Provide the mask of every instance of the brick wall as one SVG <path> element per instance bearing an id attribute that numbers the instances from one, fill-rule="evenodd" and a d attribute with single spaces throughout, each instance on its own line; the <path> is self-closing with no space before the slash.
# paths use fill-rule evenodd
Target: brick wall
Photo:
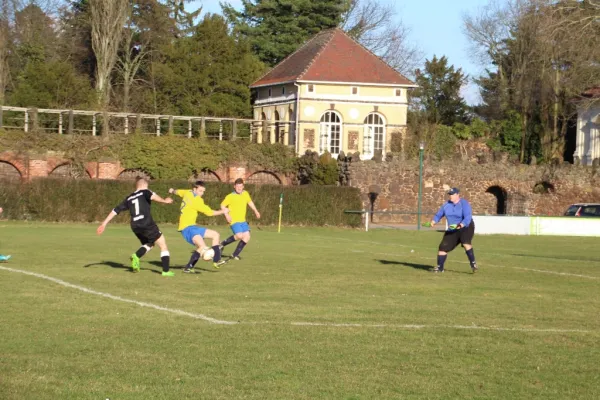
<path id="1" fill-rule="evenodd" d="M 10 152 L 0 153 L 0 163 L 2 163 L 2 171 L 8 171 L 7 176 L 20 176 L 21 179 L 28 180 L 33 178 L 46 177 L 50 176 L 55 169 L 69 163 L 69 160 L 61 157 L 61 155 L 51 152 L 45 155 L 29 155 L 17 154 Z M 268 173 L 273 175 L 284 185 L 292 185 L 292 177 L 281 174 L 260 169 L 249 168 L 243 165 L 232 165 L 223 167 L 211 172 L 223 182 L 233 182 L 238 178 L 249 179 L 254 173 Z M 84 165 L 87 177 L 94 179 L 118 179 L 120 174 L 126 170 L 118 161 L 100 161 L 98 162 L 89 162 Z M 9 174 L 14 170 L 19 173 Z M 182 177 L 182 179 L 190 179 L 190 177 Z"/>

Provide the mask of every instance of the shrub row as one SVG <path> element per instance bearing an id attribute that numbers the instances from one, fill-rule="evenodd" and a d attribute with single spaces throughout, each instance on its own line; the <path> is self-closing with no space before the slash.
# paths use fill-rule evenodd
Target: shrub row
<path id="1" fill-rule="evenodd" d="M 4 209 L 4 217 L 8 219 L 62 222 L 95 222 L 102 221 L 110 211 L 134 190 L 132 182 L 120 181 L 84 180 L 40 178 L 27 183 L 14 182 L 0 182 L 0 204 Z M 353 214 L 345 214 L 344 210 L 361 208 L 360 194 L 358 189 L 349 187 L 319 186 L 306 185 L 285 187 L 276 185 L 249 185 L 245 186 L 261 214 L 261 221 L 256 221 L 252 211 L 248 209 L 248 219 L 251 224 L 274 225 L 278 220 L 280 193 L 284 194 L 283 216 L 282 221 L 283 225 L 330 226 L 359 226 L 360 216 Z M 230 184 L 208 182 L 204 200 L 212 209 L 218 209 L 221 201 L 233 189 Z M 157 204 L 153 205 L 153 216 L 157 223 L 177 223 L 179 215 L 179 202 L 176 196 L 174 205 Z M 180 188 L 191 188 L 187 181 L 159 181 L 151 181 L 151 189 L 165 198 L 169 187 Z M 209 218 L 202 215 L 197 222 L 204 225 L 226 224 L 224 217 Z M 128 222 L 127 216 L 121 215 L 114 221 L 119 222 Z"/>

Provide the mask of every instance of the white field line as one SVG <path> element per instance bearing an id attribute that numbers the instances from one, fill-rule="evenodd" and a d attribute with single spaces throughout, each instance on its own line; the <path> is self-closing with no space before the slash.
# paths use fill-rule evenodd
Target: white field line
<path id="1" fill-rule="evenodd" d="M 356 240 L 352 239 L 312 235 L 308 237 L 297 233 L 288 233 L 288 235 L 303 236 L 307 240 L 311 239 L 321 241 L 326 240 L 330 241 L 334 240 L 341 241 L 350 241 L 354 243 L 371 244 L 382 246 L 404 247 L 414 249 L 431 250 L 431 247 L 415 246 L 392 242 L 381 242 L 361 240 Z M 562 261 L 594 263 L 599 262 L 596 260 L 567 259 L 556 259 L 551 257 L 547 257 L 549 260 L 562 262 Z M 512 257 L 529 258 L 531 257 L 526 255 L 512 254 L 508 255 L 505 253 L 494 253 L 485 251 L 485 255 L 489 255 L 505 257 L 510 256 Z"/>
<path id="2" fill-rule="evenodd" d="M 426 325 L 404 324 L 361 324 L 347 323 L 343 324 L 337 323 L 322 323 L 300 322 L 292 322 L 291 325 L 296 326 L 349 327 L 349 328 L 356 327 L 389 328 L 412 330 L 427 329 L 446 329 L 469 330 L 475 330 L 498 331 L 502 332 L 506 331 L 527 332 L 554 333 L 591 333 L 595 331 L 578 329 L 534 328 L 516 328 L 494 327 L 489 327 L 473 325 Z"/>
<path id="3" fill-rule="evenodd" d="M 86 293 L 108 298 L 114 300 L 137 305 L 141 307 L 146 307 L 161 311 L 189 317 L 191 318 L 203 320 L 215 324 L 229 324 L 227 325 L 237 324 L 237 322 L 227 321 L 215 319 L 201 314 L 192 313 L 181 310 L 168 308 L 149 303 L 128 299 L 102 292 L 97 291 L 81 286 L 69 283 L 62 280 L 45 275 L 28 271 L 4 267 L 0 265 L 0 269 L 6 271 L 19 273 L 51 281 L 65 287 L 72 288 Z"/>
<path id="4" fill-rule="evenodd" d="M 564 276 L 577 277 L 586 279 L 599 280 L 600 277 L 587 275 L 570 273 L 528 268 L 485 263 L 483 266 L 486 267 L 509 268 L 519 270 Z M 407 254 L 392 253 L 374 252 L 363 250 L 349 250 L 353 253 L 367 253 L 375 255 L 398 256 L 402 256 Z M 358 243 L 363 243 L 383 245 L 392 245 L 392 244 L 368 241 L 352 241 Z M 327 248 L 332 249 L 335 247 L 324 245 L 312 245 L 312 247 Z M 435 262 L 434 257 L 415 257 L 413 258 L 429 260 Z M 423 248 L 413 246 L 398 244 L 393 244 L 393 246 L 403 247 Z M 458 263 L 469 264 L 467 261 L 452 261 Z M 352 239 L 338 238 L 333 239 L 339 240 L 350 240 Z M 495 255 L 500 255 L 493 253 L 486 253 L 484 254 Z M 561 259 L 561 261 L 578 261 L 576 260 L 565 260 Z M 331 242 L 332 238 L 328 238 Z"/>
<path id="5" fill-rule="evenodd" d="M 370 324 L 348 323 L 326 323 L 304 322 L 292 322 L 288 325 L 295 326 L 322 327 L 361 328 L 385 328 L 411 330 L 428 329 L 482 330 L 489 331 L 508 331 L 538 333 L 597 333 L 593 330 L 575 329 L 537 328 L 519 328 L 491 327 L 472 325 L 429 325 L 407 324 Z M 86 293 L 95 295 L 122 302 L 134 304 L 143 307 L 154 309 L 160 311 L 201 320 L 214 324 L 229 325 L 241 324 L 256 325 L 283 325 L 280 323 L 274 322 L 239 322 L 220 320 L 200 314 L 192 313 L 182 310 L 163 307 L 153 304 L 124 298 L 106 293 L 93 290 L 42 274 L 0 266 L 0 270 L 23 274 L 50 281 L 66 287 L 82 291 Z"/>

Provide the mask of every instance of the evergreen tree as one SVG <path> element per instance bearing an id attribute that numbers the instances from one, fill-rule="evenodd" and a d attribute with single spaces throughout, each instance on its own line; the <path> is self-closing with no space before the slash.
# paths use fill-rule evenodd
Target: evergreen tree
<path id="1" fill-rule="evenodd" d="M 254 51 L 263 62 L 271 66 L 275 65 L 297 49 L 302 43 L 322 30 L 338 26 L 349 6 L 349 0 L 242 0 L 243 10 L 238 12 L 229 3 L 221 3 L 224 14 L 236 30 L 243 36 L 249 39 Z"/>
<path id="2" fill-rule="evenodd" d="M 180 38 L 161 49 L 162 59 L 153 65 L 156 80 L 157 106 L 160 112 L 182 115 L 243 116 L 251 116 L 249 84 L 259 77 L 264 71 L 264 66 L 252 53 L 249 44 L 242 38 L 237 38 L 229 35 L 226 22 L 220 15 L 207 15 L 195 29 L 191 36 Z"/>
<path id="3" fill-rule="evenodd" d="M 462 69 L 455 70 L 454 66 L 449 65 L 445 56 L 439 59 L 435 55 L 432 60 L 426 60 L 424 71 L 416 70 L 416 83 L 420 86 L 411 95 L 418 100 L 417 106 L 421 111 L 425 113 L 428 121 L 433 123 L 437 123 L 451 126 L 455 123 L 463 123 L 468 121 L 468 107 L 460 94 L 460 90 L 463 85 L 467 83 L 467 77 L 462 73 Z"/>

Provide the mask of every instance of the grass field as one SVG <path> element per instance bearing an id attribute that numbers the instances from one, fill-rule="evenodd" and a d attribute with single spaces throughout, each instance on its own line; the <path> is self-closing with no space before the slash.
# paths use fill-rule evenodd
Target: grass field
<path id="1" fill-rule="evenodd" d="M 471 274 L 464 251 L 457 249 L 449 255 L 445 274 L 431 274 L 440 233 L 384 230 L 367 232 L 340 229 L 286 228 L 280 235 L 272 228 L 255 229 L 241 261 L 232 261 L 218 270 L 201 261 L 198 275 L 181 273 L 191 249 L 171 226 L 160 226 L 167 237 L 176 277 L 162 278 L 157 248 L 142 259 L 142 273 L 134 274 L 128 270 L 128 257 L 138 246 L 128 226 L 110 225 L 102 237 L 95 234 L 96 225 L 42 224 L 2 222 L 0 226 L 0 253 L 13 255 L 13 259 L 0 265 L 0 399 L 502 399 L 600 399 L 600 257 L 596 238 L 475 236 L 474 246 L 481 272 Z"/>

